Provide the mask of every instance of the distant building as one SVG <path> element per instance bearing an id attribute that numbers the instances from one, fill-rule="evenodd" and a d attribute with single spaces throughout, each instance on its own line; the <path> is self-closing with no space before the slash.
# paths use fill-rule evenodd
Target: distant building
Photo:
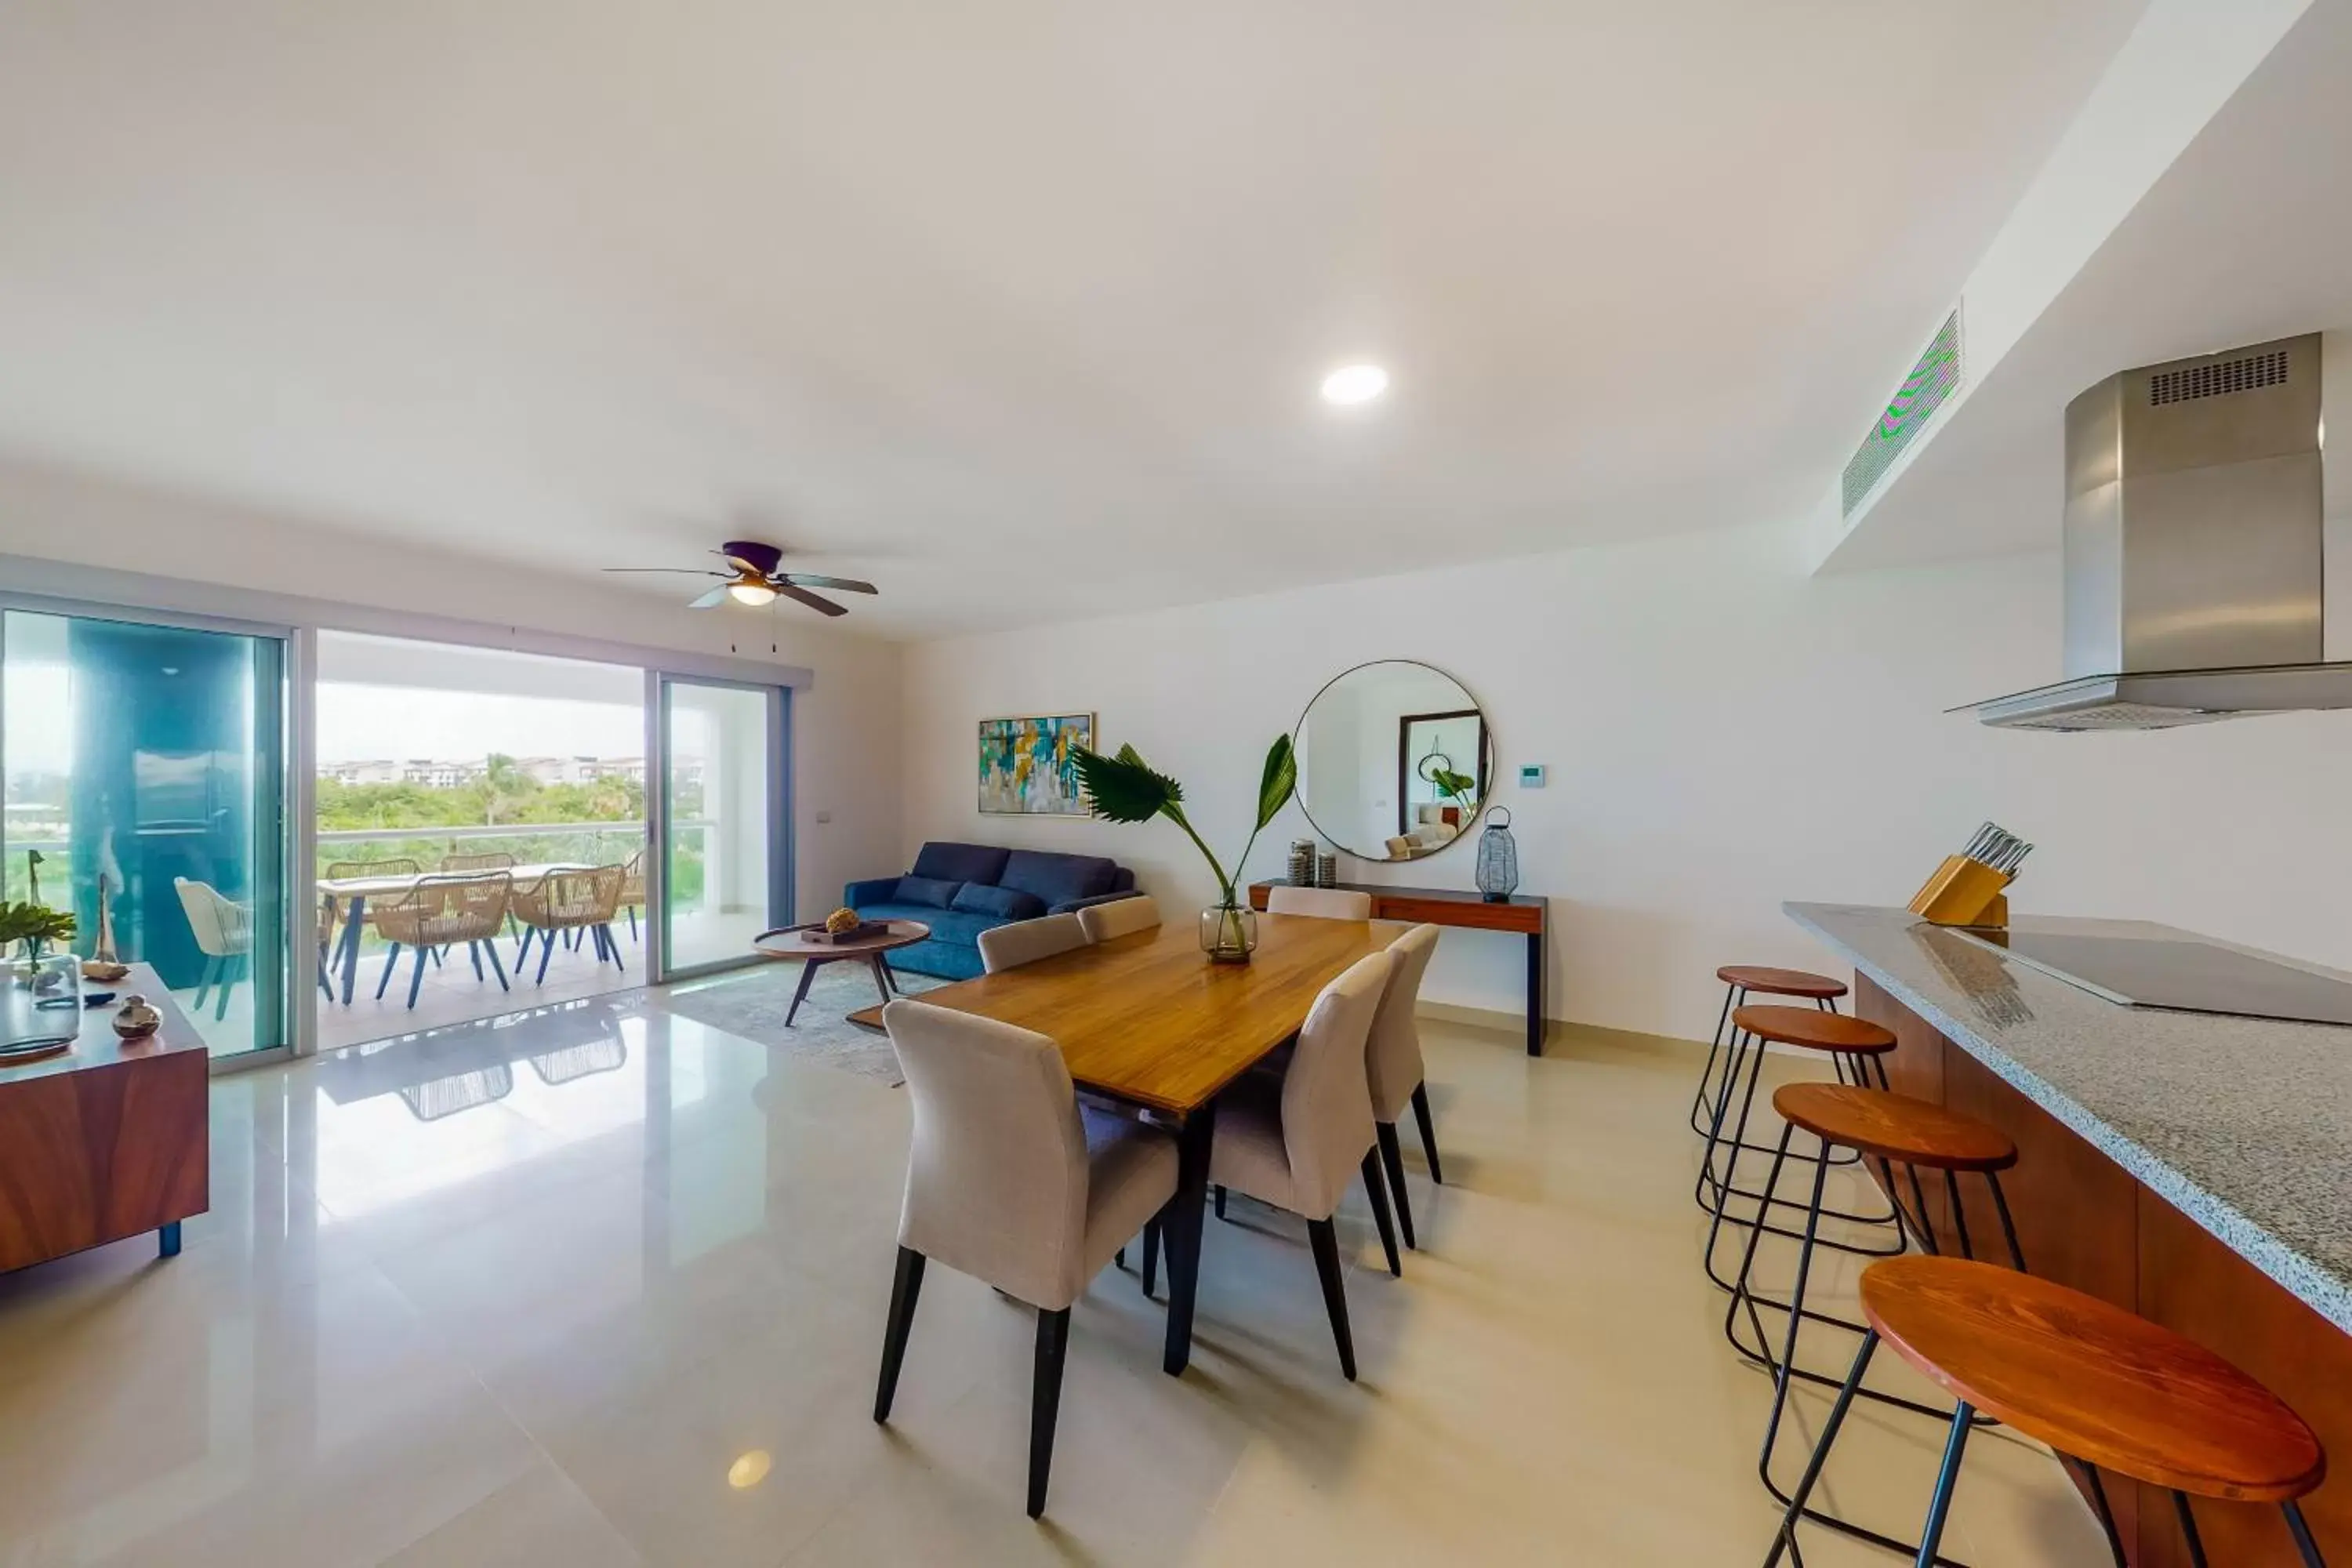
<path id="1" fill-rule="evenodd" d="M 474 783 L 482 777 L 486 770 L 482 763 L 415 760 L 404 764 L 401 773 L 402 781 L 433 788 L 457 788 Z"/>
<path id="2" fill-rule="evenodd" d="M 390 759 L 322 763 L 319 769 L 319 777 L 347 785 L 399 783 L 404 777 L 403 764 Z"/>

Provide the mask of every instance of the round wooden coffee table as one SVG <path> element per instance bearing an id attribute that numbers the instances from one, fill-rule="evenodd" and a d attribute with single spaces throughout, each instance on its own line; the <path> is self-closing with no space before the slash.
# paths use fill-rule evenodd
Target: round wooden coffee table
<path id="1" fill-rule="evenodd" d="M 885 953 L 928 940 L 931 929 L 922 921 L 887 921 L 887 932 L 841 943 L 822 940 L 823 925 L 787 928 L 762 933 L 753 943 L 755 950 L 770 958 L 803 960 L 805 965 L 784 1023 L 791 1027 L 798 1008 L 807 995 L 816 973 L 827 963 L 854 960 L 868 963 L 885 1004 L 898 994 Z"/>

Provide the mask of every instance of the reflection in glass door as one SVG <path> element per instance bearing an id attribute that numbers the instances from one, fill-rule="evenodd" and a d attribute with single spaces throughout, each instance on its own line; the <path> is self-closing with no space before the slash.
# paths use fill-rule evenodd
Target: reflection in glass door
<path id="1" fill-rule="evenodd" d="M 6 790 L 0 840 L 6 899 L 31 899 L 76 916 L 75 951 L 87 958 L 108 934 L 120 960 L 149 965 L 217 1057 L 286 1045 L 288 950 L 283 900 L 285 644 L 282 638 L 12 609 L 0 612 L 0 777 Z"/>
<path id="2" fill-rule="evenodd" d="M 658 678 L 662 857 L 659 948 L 663 978 L 747 962 L 758 933 L 790 921 L 782 749 L 785 694 L 779 689 L 662 677 Z"/>

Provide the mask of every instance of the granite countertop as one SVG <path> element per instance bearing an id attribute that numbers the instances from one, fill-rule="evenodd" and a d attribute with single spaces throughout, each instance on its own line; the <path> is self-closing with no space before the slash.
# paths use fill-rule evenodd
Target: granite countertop
<path id="1" fill-rule="evenodd" d="M 1784 910 L 1885 990 L 2338 1327 L 2352 1332 L 2352 1027 L 2122 1006 L 1900 909 L 1791 902 Z M 2056 931 L 2193 937 L 2152 922 L 2022 918 L 2016 927 Z"/>

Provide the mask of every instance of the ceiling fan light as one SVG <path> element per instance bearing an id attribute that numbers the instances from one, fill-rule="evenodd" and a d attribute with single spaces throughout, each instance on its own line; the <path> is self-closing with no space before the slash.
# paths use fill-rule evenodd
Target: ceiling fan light
<path id="1" fill-rule="evenodd" d="M 777 589 L 763 582 L 740 581 L 729 584 L 727 591 L 730 596 L 739 603 L 750 606 L 764 606 L 773 602 L 778 596 Z"/>

